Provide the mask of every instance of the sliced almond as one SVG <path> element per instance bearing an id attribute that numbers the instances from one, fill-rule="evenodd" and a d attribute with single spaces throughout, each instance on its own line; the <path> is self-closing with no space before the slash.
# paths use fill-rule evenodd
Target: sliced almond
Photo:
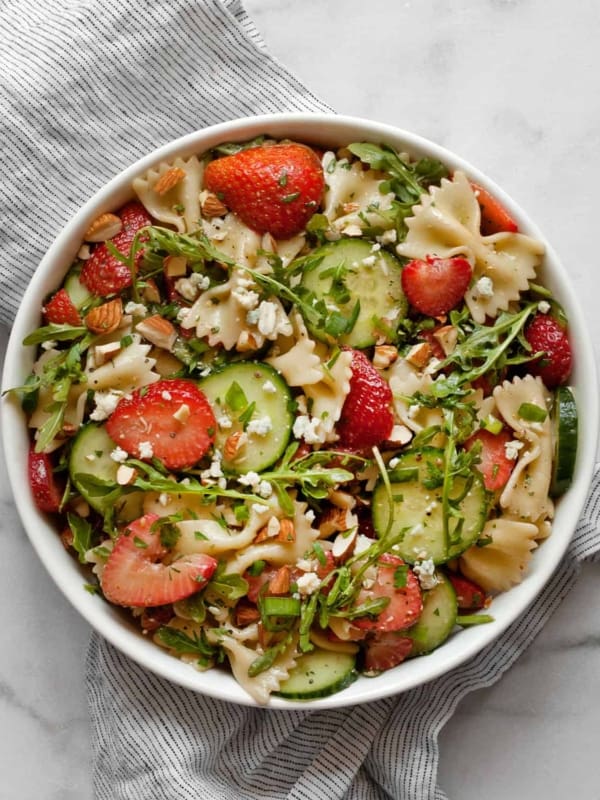
<path id="1" fill-rule="evenodd" d="M 275 516 L 271 516 L 267 524 L 259 531 L 254 540 L 255 543 L 259 543 L 278 536 L 281 526 L 280 520 Z"/>
<path id="2" fill-rule="evenodd" d="M 327 538 L 333 533 L 341 531 L 346 531 L 353 527 L 357 526 L 358 522 L 356 516 L 352 513 L 350 509 L 344 508 L 331 508 L 322 516 L 319 526 L 320 538 Z"/>
<path id="3" fill-rule="evenodd" d="M 211 192 L 204 192 L 201 201 L 201 207 L 202 215 L 207 218 L 222 217 L 228 212 L 228 208 L 220 199 L 217 195 Z"/>
<path id="4" fill-rule="evenodd" d="M 456 347 L 458 336 L 458 330 L 455 326 L 449 325 L 445 325 L 438 329 L 433 334 L 433 336 L 439 343 L 446 356 L 450 355 Z"/>
<path id="5" fill-rule="evenodd" d="M 424 367 L 428 362 L 432 353 L 431 346 L 426 341 L 413 346 L 405 358 L 409 363 L 418 368 Z"/>
<path id="6" fill-rule="evenodd" d="M 95 243 L 104 242 L 112 238 L 120 232 L 122 228 L 122 220 L 114 214 L 108 212 L 102 214 L 92 222 L 86 231 L 83 237 L 85 241 Z"/>
<path id="7" fill-rule="evenodd" d="M 166 257 L 163 261 L 166 276 L 171 278 L 178 277 L 184 277 L 187 273 L 187 259 L 183 256 L 176 256 L 172 255 Z"/>
<path id="8" fill-rule="evenodd" d="M 296 539 L 296 534 L 294 525 L 292 520 L 288 519 L 279 520 L 280 524 L 279 531 L 277 535 L 277 541 L 284 543 L 294 542 Z"/>
<path id="9" fill-rule="evenodd" d="M 392 345 L 379 345 L 374 348 L 374 354 L 372 362 L 374 367 L 377 369 L 385 369 L 397 360 L 398 356 L 398 349 Z"/>
<path id="10" fill-rule="evenodd" d="M 344 214 L 350 214 L 355 212 L 360 209 L 360 205 L 355 202 L 347 202 L 342 204 L 342 210 Z"/>
<path id="11" fill-rule="evenodd" d="M 177 410 L 173 414 L 173 418 L 182 424 L 185 424 L 189 418 L 191 414 L 191 412 L 188 404 L 182 403 Z"/>
<path id="12" fill-rule="evenodd" d="M 156 283 L 153 279 L 149 278 L 146 282 L 146 284 L 143 290 L 143 299 L 148 303 L 160 303 L 161 299 L 160 294 L 158 287 Z"/>
<path id="13" fill-rule="evenodd" d="M 335 507 L 342 509 L 353 509 L 356 504 L 356 497 L 350 493 L 339 490 L 331 490 L 328 495 L 328 499 Z"/>
<path id="14" fill-rule="evenodd" d="M 229 461 L 234 460 L 246 444 L 248 440 L 247 434 L 242 431 L 237 431 L 228 436 L 224 443 L 223 450 L 224 458 Z"/>
<path id="15" fill-rule="evenodd" d="M 148 341 L 160 348 L 171 351 L 177 337 L 177 332 L 172 323 L 159 315 L 153 315 L 143 320 L 136 325 L 135 329 Z"/>
<path id="16" fill-rule="evenodd" d="M 258 341 L 254 334 L 246 330 L 242 330 L 238 339 L 236 346 L 236 350 L 239 352 L 246 352 L 255 350 L 259 347 Z"/>
<path id="17" fill-rule="evenodd" d="M 101 366 L 114 358 L 121 349 L 121 345 L 120 342 L 111 342 L 101 345 L 97 345 L 94 349 L 94 363 L 96 367 Z"/>
<path id="18" fill-rule="evenodd" d="M 288 565 L 284 565 L 278 569 L 278 570 L 268 583 L 268 593 L 271 595 L 284 595 L 289 593 L 291 581 L 290 578 L 290 568 Z"/>
<path id="19" fill-rule="evenodd" d="M 238 627 L 244 627 L 258 621 L 261 617 L 260 612 L 256 606 L 251 604 L 247 604 L 240 602 L 236 607 L 234 613 L 234 624 Z"/>
<path id="20" fill-rule="evenodd" d="M 135 480 L 137 476 L 137 470 L 134 468 L 124 464 L 122 464 L 117 468 L 116 478 L 117 484 L 123 486 L 131 485 Z"/>
<path id="21" fill-rule="evenodd" d="M 172 167 L 161 175 L 154 185 L 154 191 L 161 196 L 165 194 L 177 185 L 182 180 L 186 177 L 186 172 L 182 169 L 178 167 Z"/>
<path id="22" fill-rule="evenodd" d="M 85 323 L 89 330 L 97 334 L 107 334 L 112 332 L 118 328 L 121 322 L 123 315 L 123 308 L 121 298 L 116 298 L 96 307 L 91 309 L 85 317 Z"/>
<path id="23" fill-rule="evenodd" d="M 332 552 L 334 559 L 343 561 L 353 552 L 356 540 L 358 528 L 356 527 L 351 529 L 349 533 L 344 533 L 340 532 L 333 541 Z"/>
<path id="24" fill-rule="evenodd" d="M 407 426 L 401 425 L 394 425 L 390 434 L 388 441 L 394 444 L 404 445 L 411 441 L 413 433 Z"/>

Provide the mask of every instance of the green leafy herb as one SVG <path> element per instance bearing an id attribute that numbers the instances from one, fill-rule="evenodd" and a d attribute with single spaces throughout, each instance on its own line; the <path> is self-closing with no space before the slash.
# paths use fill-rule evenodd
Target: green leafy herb
<path id="1" fill-rule="evenodd" d="M 91 524 L 88 521 L 77 515 L 72 513 L 67 513 L 67 518 L 68 524 L 73 536 L 72 546 L 78 554 L 79 561 L 82 563 L 87 563 L 85 557 L 86 552 L 91 548 L 92 544 L 93 532 Z"/>

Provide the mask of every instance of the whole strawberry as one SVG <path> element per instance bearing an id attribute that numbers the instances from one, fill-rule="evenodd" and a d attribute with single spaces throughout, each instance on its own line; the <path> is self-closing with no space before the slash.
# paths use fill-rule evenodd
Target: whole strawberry
<path id="1" fill-rule="evenodd" d="M 572 366 L 572 352 L 566 331 L 555 318 L 547 314 L 539 313 L 534 317 L 525 330 L 525 337 L 532 349 L 533 353 L 543 352 L 542 356 L 527 365 L 529 372 L 540 377 L 547 388 L 553 388 L 567 382 L 570 375 Z"/>
<path id="2" fill-rule="evenodd" d="M 340 419 L 336 427 L 341 447 L 359 451 L 373 447 L 388 439 L 393 428 L 393 418 L 391 410 L 392 394 L 390 387 L 373 366 L 365 354 L 358 350 L 354 350 L 351 364 L 352 376 L 350 383 L 350 390 L 345 400 Z"/>
<path id="3" fill-rule="evenodd" d="M 287 239 L 302 231 L 319 206 L 324 187 L 323 171 L 318 157 L 309 147 L 295 142 L 254 147 L 214 160 L 207 165 L 204 175 L 204 184 L 206 188 L 220 197 L 230 210 L 234 212 L 247 226 L 260 233 L 270 233 L 277 239 Z"/>
<path id="4" fill-rule="evenodd" d="M 455 308 L 462 300 L 471 280 L 472 270 L 470 263 L 464 258 L 460 257 L 448 258 L 439 258 L 432 256 L 428 256 L 425 260 L 418 259 L 410 262 L 402 269 L 402 287 L 410 305 L 420 313 L 430 316 L 438 316 Z"/>
<path id="5" fill-rule="evenodd" d="M 51 297 L 42 309 L 45 320 L 49 323 L 60 324 L 66 324 L 74 326 L 78 326 L 82 324 L 82 320 L 78 311 L 67 292 L 63 287 Z"/>
<path id="6" fill-rule="evenodd" d="M 105 242 L 96 246 L 91 255 L 85 262 L 80 275 L 80 280 L 93 294 L 104 297 L 121 291 L 131 285 L 131 272 L 128 266 L 113 255 Z M 123 255 L 128 256 L 134 239 L 139 230 L 151 224 L 151 220 L 143 206 L 137 202 L 130 202 L 123 207 L 118 214 L 123 224 L 121 231 L 108 241 Z M 143 253 L 141 249 L 135 258 L 138 265 Z"/>

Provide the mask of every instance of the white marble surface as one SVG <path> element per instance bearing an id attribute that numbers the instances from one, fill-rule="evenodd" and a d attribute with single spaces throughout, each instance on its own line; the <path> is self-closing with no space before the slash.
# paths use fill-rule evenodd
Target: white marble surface
<path id="1" fill-rule="evenodd" d="M 271 52 L 337 111 L 373 118 L 416 131 L 466 156 L 505 187 L 531 214 L 552 240 L 573 276 L 594 341 L 600 342 L 600 317 L 598 313 L 597 188 L 600 184 L 600 48 L 600 4 L 595 0 L 578 0 L 568 5 L 559 0 L 365 0 L 246 0 L 246 7 L 258 25 Z M 574 795 L 583 800 L 599 799 L 597 743 L 600 739 L 600 566 L 586 566 L 576 587 L 530 649 L 496 685 L 466 698 L 442 733 L 440 782 L 452 800 L 497 800 L 541 797 L 552 800 Z M 88 720 L 83 683 L 88 628 L 70 608 L 35 557 L 16 520 L 2 464 L 0 475 L 2 554 L 0 568 L 0 800 L 88 800 L 92 799 Z"/>

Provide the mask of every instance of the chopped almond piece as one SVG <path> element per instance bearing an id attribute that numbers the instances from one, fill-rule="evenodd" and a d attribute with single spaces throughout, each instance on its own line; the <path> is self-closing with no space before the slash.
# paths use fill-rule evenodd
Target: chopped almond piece
<path id="1" fill-rule="evenodd" d="M 97 334 L 107 334 L 112 332 L 118 328 L 121 322 L 123 315 L 123 310 L 121 298 L 116 298 L 101 305 L 91 309 L 85 317 L 85 323 L 89 330 Z"/>
<path id="2" fill-rule="evenodd" d="M 177 185 L 182 180 L 186 177 L 186 172 L 182 169 L 178 167 L 172 167 L 161 175 L 154 185 L 154 191 L 161 196 L 165 194 Z"/>
<path id="3" fill-rule="evenodd" d="M 122 220 L 114 214 L 110 213 L 103 213 L 91 223 L 84 235 L 84 240 L 88 242 L 97 243 L 104 242 L 116 236 L 122 230 Z"/>
<path id="4" fill-rule="evenodd" d="M 177 332 L 172 323 L 159 315 L 154 315 L 143 320 L 136 325 L 136 330 L 148 341 L 160 348 L 171 351 L 177 336 Z"/>
<path id="5" fill-rule="evenodd" d="M 268 593 L 271 595 L 284 595 L 289 593 L 291 581 L 290 578 L 290 568 L 288 565 L 284 565 L 278 569 L 278 570 L 268 583 Z"/>
<path id="6" fill-rule="evenodd" d="M 405 358 L 409 363 L 418 368 L 424 367 L 430 359 L 432 352 L 431 346 L 426 341 L 413 346 Z"/>

